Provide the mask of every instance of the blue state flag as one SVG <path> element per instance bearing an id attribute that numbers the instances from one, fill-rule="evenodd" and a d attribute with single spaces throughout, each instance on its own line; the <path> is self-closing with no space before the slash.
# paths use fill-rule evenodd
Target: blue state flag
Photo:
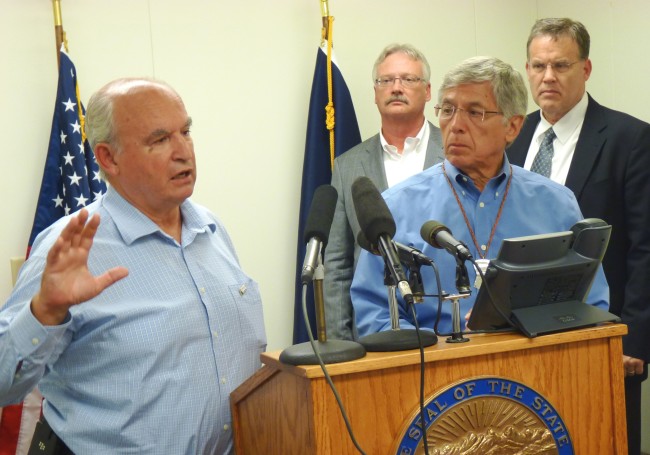
<path id="1" fill-rule="evenodd" d="M 328 118 L 326 109 L 329 102 L 328 89 L 327 46 L 325 45 L 318 49 L 309 107 L 308 119 L 302 181 L 297 254 L 297 265 L 295 286 L 294 326 L 293 344 L 308 341 L 308 336 L 302 311 L 301 274 L 305 251 L 305 244 L 302 237 L 315 190 L 318 186 L 331 183 L 332 167 L 330 152 L 330 133 L 327 127 Z M 350 93 L 339 69 L 332 58 L 331 72 L 332 90 L 332 106 L 334 110 L 334 143 L 335 157 L 361 142 L 360 132 Z M 313 293 L 307 292 L 307 310 L 314 337 L 316 329 Z"/>
<path id="2" fill-rule="evenodd" d="M 58 86 L 49 144 L 39 196 L 32 229 L 28 244 L 28 253 L 37 235 L 55 221 L 82 208 L 106 192 L 106 184 L 99 176 L 99 168 L 95 160 L 94 154 L 85 136 L 84 120 L 85 110 L 79 98 L 76 70 L 70 58 L 62 48 L 60 52 L 60 61 Z"/>

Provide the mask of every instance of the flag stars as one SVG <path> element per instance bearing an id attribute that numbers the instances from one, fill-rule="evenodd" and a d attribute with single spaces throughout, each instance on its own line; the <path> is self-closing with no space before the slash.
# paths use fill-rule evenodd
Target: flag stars
<path id="1" fill-rule="evenodd" d="M 63 207 L 63 199 L 57 194 L 56 198 L 51 200 L 55 201 L 53 202 L 55 203 L 55 207 Z"/>
<path id="2" fill-rule="evenodd" d="M 61 144 L 65 144 L 66 142 L 67 135 L 62 131 L 61 132 L 60 136 L 61 142 Z"/>
<path id="3" fill-rule="evenodd" d="M 73 166 L 72 162 L 75 157 L 76 156 L 71 155 L 69 151 L 63 157 L 65 161 L 65 164 Z"/>
<path id="4" fill-rule="evenodd" d="M 65 111 L 69 111 L 69 110 L 74 112 L 74 108 L 76 105 L 76 103 L 72 102 L 71 97 L 70 99 L 69 97 L 67 102 L 61 102 L 63 103 L 65 107 Z"/>
<path id="5" fill-rule="evenodd" d="M 76 133 L 81 133 L 81 126 L 78 121 L 75 121 L 75 123 L 69 125 L 73 128 L 73 132 Z"/>
<path id="6" fill-rule="evenodd" d="M 74 198 L 77 202 L 77 207 L 85 207 L 86 205 L 86 201 L 89 199 L 85 197 L 84 196 L 83 194 L 78 197 L 74 197 Z"/>
<path id="7" fill-rule="evenodd" d="M 75 171 L 71 177 L 69 174 L 68 179 L 69 177 L 71 181 L 70 184 L 73 185 L 79 185 L 79 181 L 84 177 L 78 176 L 77 175 Z"/>

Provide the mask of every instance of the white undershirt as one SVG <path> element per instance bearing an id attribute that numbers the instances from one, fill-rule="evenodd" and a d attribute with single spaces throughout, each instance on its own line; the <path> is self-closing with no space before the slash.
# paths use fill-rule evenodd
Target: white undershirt
<path id="1" fill-rule="evenodd" d="M 423 126 L 415 137 L 407 137 L 405 140 L 403 150 L 401 154 L 398 153 L 397 147 L 388 144 L 380 130 L 380 141 L 384 152 L 383 159 L 386 175 L 388 188 L 422 171 L 424 167 L 427 146 L 429 138 L 429 123 L 425 120 Z"/>
<path id="2" fill-rule="evenodd" d="M 566 114 L 557 122 L 553 126 L 548 122 L 540 112 L 540 120 L 534 133 L 524 165 L 524 169 L 531 170 L 530 169 L 541 144 L 542 136 L 552 126 L 556 136 L 553 142 L 554 152 L 550 179 L 556 182 L 564 185 L 567 177 L 577 142 L 584 120 L 588 103 L 588 97 L 586 91 L 579 102 Z"/>

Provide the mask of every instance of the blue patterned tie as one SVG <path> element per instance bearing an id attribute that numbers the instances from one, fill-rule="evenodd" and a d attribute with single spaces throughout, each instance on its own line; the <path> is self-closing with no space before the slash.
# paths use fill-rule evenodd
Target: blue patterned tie
<path id="1" fill-rule="evenodd" d="M 531 171 L 538 173 L 546 177 L 550 177 L 551 174 L 552 160 L 554 152 L 553 145 L 553 141 L 556 136 L 552 128 L 549 128 L 545 133 L 538 152 L 531 167 Z"/>

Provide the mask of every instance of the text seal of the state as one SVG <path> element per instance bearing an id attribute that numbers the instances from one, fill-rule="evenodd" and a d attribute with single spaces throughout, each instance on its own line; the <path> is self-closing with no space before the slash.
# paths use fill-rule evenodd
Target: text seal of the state
<path id="1" fill-rule="evenodd" d="M 424 413 L 425 422 L 423 426 L 419 408 L 415 410 L 411 418 L 406 422 L 393 452 L 397 455 L 424 455 L 424 445 L 423 436 L 426 435 L 430 455 L 460 455 L 497 453 L 503 455 L 530 453 L 541 455 L 574 455 L 574 449 L 569 433 L 560 415 L 545 397 L 524 384 L 503 377 L 478 377 L 454 384 L 429 398 L 425 404 Z"/>

